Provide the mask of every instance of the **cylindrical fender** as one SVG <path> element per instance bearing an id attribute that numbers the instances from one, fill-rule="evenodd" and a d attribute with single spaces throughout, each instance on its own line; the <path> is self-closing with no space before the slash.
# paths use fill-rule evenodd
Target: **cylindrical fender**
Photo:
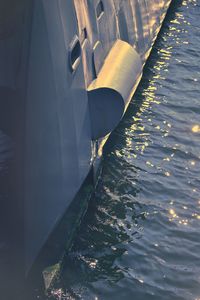
<path id="1" fill-rule="evenodd" d="M 92 82 L 88 88 L 88 95 L 91 119 L 92 139 L 97 139 L 103 137 L 114 129 L 121 119 L 124 113 L 127 101 L 129 101 L 136 83 L 142 72 L 142 64 L 140 56 L 132 46 L 126 42 L 119 40 L 117 40 L 111 49 L 96 79 Z"/>

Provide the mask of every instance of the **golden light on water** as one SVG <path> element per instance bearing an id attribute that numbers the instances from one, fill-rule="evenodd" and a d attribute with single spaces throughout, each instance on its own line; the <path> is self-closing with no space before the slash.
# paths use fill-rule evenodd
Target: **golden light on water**
<path id="1" fill-rule="evenodd" d="M 172 175 L 168 172 L 165 172 L 165 176 L 170 177 Z"/>
<path id="2" fill-rule="evenodd" d="M 176 219 L 177 220 L 179 225 L 181 225 L 188 226 L 189 222 L 189 220 L 185 218 L 181 219 L 177 214 L 174 209 L 170 209 L 169 212 L 170 216 L 169 221 L 172 221 Z"/>
<path id="3" fill-rule="evenodd" d="M 178 216 L 177 215 L 174 209 L 170 209 L 169 211 L 170 215 L 174 218 Z"/>
<path id="4" fill-rule="evenodd" d="M 147 85 L 142 92 L 142 102 L 135 115 L 133 118 L 133 124 L 131 125 L 126 133 L 126 140 L 127 148 L 132 150 L 131 157 L 137 158 L 139 155 L 144 153 L 152 144 L 151 137 L 149 137 L 148 126 L 153 127 L 155 134 L 161 134 L 163 139 L 169 135 L 173 128 L 174 123 L 166 120 L 158 123 L 151 114 L 152 107 L 167 102 L 167 98 L 162 98 L 162 94 L 159 90 L 162 88 L 170 63 L 176 44 L 172 46 L 158 50 L 158 58 L 153 68 L 153 74 L 150 78 Z M 184 204 L 180 207 L 173 209 L 176 205 L 176 200 L 170 200 L 170 206 L 167 211 L 167 217 L 170 222 L 175 222 L 178 226 L 191 227 L 193 221 L 199 222 L 200 218 L 199 211 L 190 211 L 190 207 Z M 175 43 L 188 45 L 190 40 L 186 36 L 184 39 L 180 37 L 181 33 L 187 33 L 190 25 L 191 26 L 187 19 L 179 12 L 175 12 L 175 19 L 170 22 L 171 26 L 167 35 L 163 37 L 164 42 L 170 35 Z M 172 149 L 173 153 L 168 153 L 162 157 L 162 163 L 157 165 L 151 158 L 145 159 L 145 166 L 152 172 L 151 168 L 159 170 L 159 174 L 164 175 L 166 180 L 172 180 L 176 173 L 163 167 L 169 165 L 172 160 L 174 160 L 174 156 L 177 150 L 181 149 L 181 143 L 173 145 Z M 185 149 L 185 153 L 188 157 L 187 161 L 183 167 L 186 170 L 196 169 L 199 160 L 189 158 L 189 152 Z M 200 123 L 194 120 L 192 125 L 191 122 L 187 131 L 197 136 L 200 134 Z M 192 197 L 198 194 L 198 188 L 191 188 Z M 181 64 L 185 62 L 178 56 L 174 56 L 175 61 Z M 198 79 L 195 73 L 191 79 L 197 84 Z M 200 200 L 197 200 L 197 207 L 200 208 Z M 137 138 L 133 142 L 133 136 L 135 132 Z M 189 26 L 184 27 L 180 26 L 183 23 Z M 191 185 L 191 180 L 188 178 L 188 184 Z M 142 121 L 148 121 L 147 125 Z M 188 0 L 184 2 L 188 5 Z M 158 247 L 156 243 L 154 247 Z"/>
<path id="5" fill-rule="evenodd" d="M 200 125 L 197 124 L 192 127 L 192 132 L 195 133 L 200 133 Z"/>
<path id="6" fill-rule="evenodd" d="M 186 219 L 182 219 L 184 220 L 180 220 L 179 223 L 179 224 L 187 226 L 188 224 L 188 220 Z"/>
<path id="7" fill-rule="evenodd" d="M 168 157 L 167 157 L 162 160 L 164 161 L 168 161 L 168 163 L 171 159 Z"/>
<path id="8" fill-rule="evenodd" d="M 149 161 L 146 161 L 146 165 L 153 167 L 155 166 Z"/>
<path id="9" fill-rule="evenodd" d="M 159 50 L 159 55 L 160 57 L 155 64 L 153 68 L 157 70 L 149 82 L 148 87 L 144 89 L 142 93 L 143 99 L 142 103 L 139 109 L 136 114 L 133 118 L 133 123 L 128 129 L 126 141 L 127 147 L 132 149 L 133 145 L 132 140 L 129 136 L 130 133 L 137 132 L 137 136 L 143 137 L 143 141 L 136 142 L 134 150 L 139 153 L 143 154 L 146 149 L 148 148 L 151 143 L 149 142 L 148 137 L 149 133 L 146 132 L 146 127 L 141 125 L 142 117 L 141 117 L 144 113 L 150 109 L 152 105 L 159 105 L 161 101 L 159 97 L 156 94 L 159 87 L 156 84 L 158 80 L 165 80 L 165 77 L 163 76 L 163 72 L 168 70 L 169 61 L 172 55 L 172 51 L 173 47 L 171 45 L 170 47 Z M 162 132 L 162 136 L 165 137 L 168 135 L 171 124 L 167 123 L 166 124 L 167 129 L 163 130 L 160 125 L 154 125 L 157 130 Z M 151 167 L 154 166 L 149 162 L 145 163 Z M 148 117 L 148 122 L 152 123 L 152 119 Z M 170 173 L 166 172 L 165 176 L 170 176 Z M 132 156 L 137 157 L 137 154 L 133 153 Z"/>

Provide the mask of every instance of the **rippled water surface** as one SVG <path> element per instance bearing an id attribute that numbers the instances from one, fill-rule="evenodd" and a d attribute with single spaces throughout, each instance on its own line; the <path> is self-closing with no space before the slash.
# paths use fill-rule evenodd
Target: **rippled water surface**
<path id="1" fill-rule="evenodd" d="M 91 205 L 81 227 L 80 232 L 74 243 L 72 250 L 66 259 L 64 272 L 52 291 L 52 299 L 127 299 L 146 300 L 155 299 L 191 300 L 200 299 L 200 1 L 176 1 L 169 14 L 145 70 L 143 79 L 123 121 L 114 133 L 107 147 L 102 176 L 98 186 L 95 199 Z"/>

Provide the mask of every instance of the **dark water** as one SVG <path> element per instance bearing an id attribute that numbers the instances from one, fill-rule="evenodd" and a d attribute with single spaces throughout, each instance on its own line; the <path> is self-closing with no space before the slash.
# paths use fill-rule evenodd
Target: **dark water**
<path id="1" fill-rule="evenodd" d="M 98 186 L 95 199 L 89 209 L 70 253 L 66 258 L 64 271 L 52 291 L 52 299 L 99 299 L 103 300 L 118 299 L 154 300 L 158 299 L 195 300 L 200 299 L 200 0 L 180 1 L 175 0 L 154 49 L 149 62 L 145 70 L 143 79 L 126 115 L 123 121 L 114 133 L 108 146 L 102 176 Z"/>

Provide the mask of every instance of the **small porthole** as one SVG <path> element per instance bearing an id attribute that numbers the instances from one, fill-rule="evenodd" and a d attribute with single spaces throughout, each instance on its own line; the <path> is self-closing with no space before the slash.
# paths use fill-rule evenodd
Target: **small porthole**
<path id="1" fill-rule="evenodd" d="M 99 1 L 99 2 L 96 7 L 96 14 L 98 20 L 104 12 L 104 5 L 102 1 Z"/>
<path id="2" fill-rule="evenodd" d="M 77 68 L 80 62 L 81 54 L 81 46 L 79 40 L 77 36 L 75 36 L 71 44 L 70 43 L 69 52 L 69 65 L 71 72 L 74 72 Z"/>

